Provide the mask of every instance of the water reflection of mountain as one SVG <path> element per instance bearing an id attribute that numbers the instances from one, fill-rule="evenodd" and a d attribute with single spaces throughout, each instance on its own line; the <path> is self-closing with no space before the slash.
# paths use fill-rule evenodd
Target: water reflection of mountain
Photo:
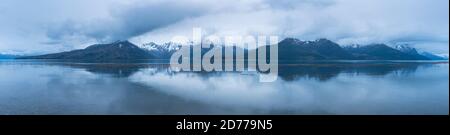
<path id="1" fill-rule="evenodd" d="M 296 65 L 279 65 L 279 76 L 285 80 L 290 81 L 306 77 L 306 78 L 317 79 L 321 81 L 325 81 L 332 78 L 337 76 L 342 73 L 347 73 L 359 75 L 361 74 L 366 75 L 372 75 L 381 76 L 386 75 L 390 73 L 396 72 L 400 72 L 404 75 L 415 72 L 419 66 L 430 65 L 430 63 L 398 63 L 394 64 L 317 64 L 307 65 L 309 64 L 304 65 L 300 64 Z"/>
<path id="2" fill-rule="evenodd" d="M 110 64 L 76 64 L 70 63 L 72 64 L 63 64 L 64 66 L 68 66 L 74 68 L 81 68 L 86 70 L 86 71 L 98 74 L 105 74 L 112 75 L 115 77 L 128 77 L 142 69 L 152 68 L 153 69 L 157 69 L 161 70 L 168 69 L 168 65 L 160 64 Z"/>
<path id="3" fill-rule="evenodd" d="M 334 62 L 332 63 L 313 63 L 291 64 L 285 64 L 279 65 L 279 72 L 278 74 L 280 78 L 287 81 L 291 81 L 302 78 L 316 79 L 320 81 L 325 81 L 344 73 L 349 74 L 360 75 L 383 76 L 394 72 L 397 75 L 407 75 L 415 72 L 420 67 L 428 67 L 441 62 L 428 62 L 424 63 L 420 62 L 401 62 L 373 63 L 369 62 L 361 63 L 348 63 Z M 133 63 L 123 64 L 86 64 L 64 63 L 62 65 L 74 68 L 81 68 L 86 70 L 86 71 L 98 74 L 107 74 L 112 75 L 115 77 L 128 77 L 137 72 L 144 70 L 149 71 L 150 69 L 149 75 L 156 73 L 163 73 L 169 75 L 188 73 L 192 73 L 204 77 L 221 75 L 221 74 L 230 72 L 172 72 L 168 64 L 147 64 L 139 63 L 131 64 Z M 236 74 L 241 75 L 240 73 L 235 72 Z"/>

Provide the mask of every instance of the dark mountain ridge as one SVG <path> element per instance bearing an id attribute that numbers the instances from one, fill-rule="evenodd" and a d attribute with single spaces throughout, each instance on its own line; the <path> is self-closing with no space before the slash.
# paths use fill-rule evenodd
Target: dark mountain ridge
<path id="1" fill-rule="evenodd" d="M 279 60 L 429 60 L 431 59 L 418 53 L 414 48 L 410 48 L 396 49 L 383 44 L 375 44 L 360 46 L 352 46 L 342 47 L 338 44 L 332 41 L 325 39 L 320 39 L 313 41 L 303 41 L 293 38 L 287 38 L 278 43 Z M 154 43 L 148 44 L 144 44 L 141 48 L 127 41 L 118 41 L 110 44 L 98 44 L 90 46 L 84 49 L 76 50 L 65 52 L 50 54 L 36 56 L 20 57 L 17 59 L 62 59 L 85 60 L 122 60 L 145 59 L 169 59 L 171 55 L 182 46 L 178 44 L 168 44 L 158 45 Z M 202 49 L 202 54 L 212 49 Z M 250 51 L 255 51 L 253 50 L 245 50 L 245 54 Z M 223 48 L 221 52 L 225 52 Z M 239 47 L 234 48 L 238 49 Z"/>
<path id="2" fill-rule="evenodd" d="M 325 39 L 321 39 L 314 41 L 301 41 L 297 39 L 293 38 L 286 38 L 279 43 L 278 52 L 280 60 L 326 60 L 351 59 L 355 59 L 352 55 L 346 51 L 337 44 L 329 40 Z"/>
<path id="3" fill-rule="evenodd" d="M 62 59 L 85 60 L 116 60 L 139 59 L 151 59 L 156 57 L 128 41 L 118 41 L 110 44 L 100 44 L 92 45 L 84 49 L 75 50 L 71 51 L 51 54 L 41 55 L 35 56 L 19 57 L 19 59 Z"/>

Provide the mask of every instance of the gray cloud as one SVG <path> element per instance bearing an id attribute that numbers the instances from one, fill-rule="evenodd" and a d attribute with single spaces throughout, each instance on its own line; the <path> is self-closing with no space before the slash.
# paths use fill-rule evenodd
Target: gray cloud
<path id="1" fill-rule="evenodd" d="M 166 2 L 159 2 L 155 4 L 141 3 L 123 8 L 119 7 L 111 10 L 111 19 L 97 20 L 87 23 L 74 20 L 65 21 L 65 22 L 48 28 L 47 35 L 51 40 L 65 40 L 65 37 L 70 36 L 82 35 L 96 39 L 103 42 L 110 42 L 114 40 L 124 40 L 134 36 L 137 36 L 161 27 L 164 27 L 182 20 L 188 18 L 196 17 L 209 11 L 200 7 L 183 8 L 183 4 Z"/>
<path id="2" fill-rule="evenodd" d="M 367 0 L 363 1 L 357 0 L 245 0 L 241 1 L 221 0 L 131 0 L 127 1 L 115 0 L 70 0 L 66 1 L 52 0 L 31 1 L 17 0 L 3 0 L 0 5 L 0 52 L 12 50 L 24 50 L 33 52 L 53 52 L 85 47 L 90 44 L 118 40 L 130 39 L 136 43 L 142 43 L 154 41 L 161 42 L 167 42 L 173 35 L 191 35 L 193 27 L 202 27 L 205 34 L 230 35 L 277 35 L 281 37 L 294 37 L 306 40 L 311 40 L 319 38 L 328 38 L 342 44 L 353 44 L 409 42 L 422 49 L 440 53 L 448 53 L 449 19 L 448 8 L 448 0 L 435 0 L 431 1 L 417 0 Z"/>

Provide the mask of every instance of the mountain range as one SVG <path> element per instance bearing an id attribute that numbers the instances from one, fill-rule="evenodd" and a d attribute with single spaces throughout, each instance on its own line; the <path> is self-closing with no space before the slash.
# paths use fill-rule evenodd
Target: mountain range
<path id="1" fill-rule="evenodd" d="M 118 41 L 108 44 L 100 44 L 92 45 L 84 49 L 75 50 L 66 52 L 57 53 L 34 56 L 30 56 L 20 57 L 17 59 L 57 59 L 90 60 L 113 60 L 142 59 L 153 59 L 157 57 L 151 53 L 133 44 L 128 41 Z"/>
<path id="2" fill-rule="evenodd" d="M 358 45 L 346 46 L 343 47 L 336 43 L 327 39 L 320 39 L 313 41 L 303 41 L 293 38 L 287 38 L 278 43 L 279 56 L 279 60 L 440 60 L 445 58 L 426 52 L 419 53 L 416 49 L 404 45 L 393 47 L 383 44 Z M 171 43 L 167 43 L 160 45 L 153 43 L 144 44 L 139 47 L 128 41 L 118 41 L 108 44 L 100 44 L 92 45 L 84 49 L 75 50 L 71 51 L 34 56 L 18 57 L 18 59 L 62 59 L 85 60 L 122 60 L 145 59 L 169 59 L 174 52 L 181 48 L 181 44 Z M 202 52 L 206 51 L 211 49 L 203 49 Z M 246 53 L 254 50 L 245 50 Z"/>

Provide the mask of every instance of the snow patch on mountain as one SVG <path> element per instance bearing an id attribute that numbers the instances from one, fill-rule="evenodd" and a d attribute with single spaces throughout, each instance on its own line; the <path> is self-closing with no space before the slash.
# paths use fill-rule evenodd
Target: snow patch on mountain
<path id="1" fill-rule="evenodd" d="M 180 49 L 182 45 L 180 44 L 171 42 L 165 43 L 161 45 L 159 45 L 153 42 L 148 43 L 144 44 L 140 47 L 142 48 L 149 51 L 169 51 L 167 52 L 175 51 Z"/>
<path id="2" fill-rule="evenodd" d="M 396 45 L 394 48 L 402 52 L 410 54 L 418 54 L 418 52 L 415 48 L 411 47 L 408 46 L 410 45 L 404 44 L 399 44 L 401 45 Z"/>

